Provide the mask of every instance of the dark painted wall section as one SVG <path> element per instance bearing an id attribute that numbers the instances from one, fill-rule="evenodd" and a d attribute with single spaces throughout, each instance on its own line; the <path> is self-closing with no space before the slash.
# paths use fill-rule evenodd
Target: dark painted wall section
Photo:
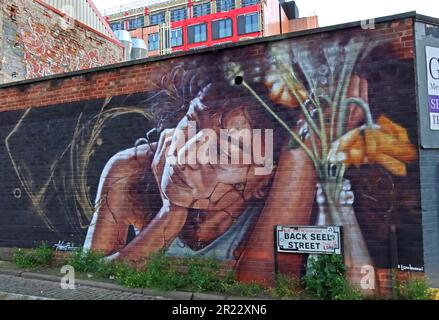
<path id="1" fill-rule="evenodd" d="M 439 286 L 439 216 L 439 183 L 439 150 L 420 150 L 420 156 L 422 195 L 423 234 L 424 240 L 424 257 L 426 272 L 427 276 L 435 287 Z"/>

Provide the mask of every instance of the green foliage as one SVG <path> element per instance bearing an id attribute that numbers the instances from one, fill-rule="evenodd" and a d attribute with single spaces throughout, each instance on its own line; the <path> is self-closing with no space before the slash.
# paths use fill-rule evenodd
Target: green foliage
<path id="1" fill-rule="evenodd" d="M 47 243 L 42 243 L 38 248 L 29 250 L 18 249 L 13 251 L 12 256 L 15 264 L 22 268 L 33 268 L 41 266 L 49 266 L 53 260 L 54 250 L 45 244 Z"/>
<path id="2" fill-rule="evenodd" d="M 334 300 L 363 300 L 364 298 L 360 291 L 352 287 L 349 282 L 345 279 L 342 286 L 339 291 L 334 298 Z"/>
<path id="3" fill-rule="evenodd" d="M 273 297 L 277 299 L 295 299 L 304 295 L 303 287 L 300 279 L 295 278 L 287 276 L 282 274 L 278 274 L 276 278 L 276 286 L 271 291 Z"/>
<path id="4" fill-rule="evenodd" d="M 200 291 L 221 291 L 222 287 L 222 282 L 224 281 L 220 276 L 219 268 L 217 260 L 212 259 L 188 258 L 183 260 L 183 264 L 185 265 L 187 269 L 185 277 L 186 279 L 187 285 L 190 289 Z"/>
<path id="5" fill-rule="evenodd" d="M 435 293 L 430 287 L 428 280 L 424 277 L 413 277 L 403 282 L 396 281 L 396 291 L 397 299 L 404 300 L 435 300 Z"/>
<path id="6" fill-rule="evenodd" d="M 255 283 L 245 283 L 237 281 L 235 273 L 233 271 L 229 271 L 224 278 L 220 279 L 222 280 L 220 284 L 221 288 L 217 291 L 224 293 L 228 295 L 236 296 L 255 297 L 260 295 L 265 292 L 265 288 L 260 285 L 261 284 Z"/>
<path id="7" fill-rule="evenodd" d="M 42 266 L 48 266 L 52 262 L 54 255 L 54 250 L 45 243 L 43 243 L 43 244 L 34 250 L 34 257 L 37 265 Z"/>
<path id="8" fill-rule="evenodd" d="M 13 251 L 12 256 L 15 264 L 20 267 L 23 268 L 32 268 L 36 266 L 36 263 L 34 257 L 28 252 L 21 249 L 18 249 Z"/>
<path id="9" fill-rule="evenodd" d="M 160 251 L 160 252 L 153 254 L 147 262 L 144 276 L 146 281 L 144 287 L 158 288 L 165 290 L 173 290 L 184 287 L 187 283 L 186 279 L 180 275 L 175 268 L 170 257 L 165 256 L 164 252 Z"/>
<path id="10" fill-rule="evenodd" d="M 264 293 L 265 289 L 259 284 L 255 283 L 245 283 L 234 281 L 236 282 L 231 283 L 231 284 L 226 282 L 222 283 L 222 290 L 219 292 L 223 292 L 229 295 L 237 296 L 254 297 L 258 296 Z"/>
<path id="11" fill-rule="evenodd" d="M 75 251 L 74 251 L 67 263 L 73 267 L 74 267 L 75 271 L 79 272 L 90 273 L 96 273 L 100 270 L 106 270 L 107 266 L 103 265 L 107 263 L 103 259 L 105 255 L 90 251 L 84 251 L 81 248 Z"/>
<path id="12" fill-rule="evenodd" d="M 116 282 L 129 288 L 146 288 L 148 283 L 148 275 L 145 271 L 141 270 L 136 270 L 128 266 L 121 266 L 116 269 L 116 274 L 115 276 Z"/>
<path id="13" fill-rule="evenodd" d="M 320 299 L 341 300 L 359 300 L 363 298 L 358 291 L 351 287 L 345 277 L 345 272 L 346 272 L 342 256 L 338 255 L 323 255 L 315 259 L 310 259 L 310 268 L 311 272 L 305 278 L 305 283 L 308 290 L 316 294 Z"/>

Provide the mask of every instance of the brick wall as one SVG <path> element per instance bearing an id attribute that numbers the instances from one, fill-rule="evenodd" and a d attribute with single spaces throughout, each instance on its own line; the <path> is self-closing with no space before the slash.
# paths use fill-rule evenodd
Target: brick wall
<path id="1" fill-rule="evenodd" d="M 1 70 L 3 70 L 3 63 L 4 49 L 2 45 L 0 45 L 0 84 L 3 83 L 3 75 Z M 3 43 L 3 37 L 4 39 L 3 30 L 3 14 L 0 14 L 0 44 Z"/>
<path id="2" fill-rule="evenodd" d="M 2 2 L 0 14 L 0 45 L 3 56 L 0 72 L 0 83 L 40 77 L 60 73 L 90 68 L 123 61 L 123 49 L 117 42 L 98 33 L 77 21 L 68 18 L 58 11 L 38 1 L 30 0 L 7 0 Z"/>
<path id="3" fill-rule="evenodd" d="M 437 150 L 421 150 L 421 154 L 420 163 L 421 167 L 422 187 L 423 230 L 424 240 L 425 262 L 426 272 L 430 280 L 435 287 L 439 287 L 439 254 L 437 249 L 439 245 L 439 230 L 438 204 L 436 195 L 438 192 L 439 170 L 439 155 Z"/>
<path id="4" fill-rule="evenodd" d="M 375 267 L 378 286 L 384 292 L 390 288 L 391 250 L 389 228 L 395 224 L 399 245 L 396 254 L 399 264 L 423 267 L 423 254 L 413 40 L 413 18 L 379 23 L 374 30 L 365 31 L 358 26 L 297 36 L 293 35 L 234 47 L 105 68 L 91 72 L 5 87 L 0 90 L 1 148 L 0 166 L 4 175 L 1 193 L 0 247 L 32 247 L 44 240 L 54 244 L 62 240 L 110 254 L 119 252 L 121 259 L 136 260 L 147 258 L 151 251 L 165 247 L 171 255 L 186 254 L 206 255 L 213 253 L 234 266 L 241 280 L 272 283 L 274 272 L 273 225 L 315 225 L 326 216 L 326 223 L 331 223 L 331 217 L 339 217 L 344 229 L 346 262 L 349 267 L 351 281 L 359 286 L 361 266 L 370 264 Z M 183 127 L 187 117 L 198 120 L 203 128 L 244 125 L 256 128 L 274 130 L 274 170 L 270 176 L 252 177 L 249 170 L 239 181 L 236 171 L 232 180 L 221 180 L 224 168 L 207 175 L 200 167 L 187 169 L 190 174 L 183 179 L 192 186 L 190 191 L 175 186 L 160 169 L 156 174 L 163 192 L 170 198 L 171 208 L 166 208 L 150 169 L 151 153 L 157 152 L 154 146 L 140 145 L 133 150 L 134 143 L 152 129 Z M 339 156 L 337 166 L 344 164 L 346 171 L 340 178 L 346 182 L 334 207 L 326 206 L 330 192 L 318 195 L 317 181 L 324 186 L 326 182 L 302 149 L 287 134 L 245 87 L 232 85 L 225 81 L 224 70 L 243 77 L 250 87 L 278 113 L 311 150 L 314 135 L 289 87 L 282 86 L 285 66 L 293 69 L 297 77 L 293 82 L 299 98 L 311 92 L 332 96 L 336 87 L 370 106 L 370 120 L 364 128 L 367 116 L 352 104 L 340 133 L 344 147 L 332 148 Z M 279 254 L 279 271 L 297 276 L 306 273 L 306 255 Z M 206 92 L 199 98 L 208 108 L 200 114 L 184 114 L 200 92 Z M 342 82 L 340 72 L 350 60 L 353 74 Z M 323 120 L 329 136 L 330 110 L 322 104 Z M 118 224 L 108 215 L 118 215 Z M 359 53 L 358 60 L 349 54 Z M 200 195 L 212 189 L 212 194 Z M 145 228 L 152 222 L 155 228 Z"/>

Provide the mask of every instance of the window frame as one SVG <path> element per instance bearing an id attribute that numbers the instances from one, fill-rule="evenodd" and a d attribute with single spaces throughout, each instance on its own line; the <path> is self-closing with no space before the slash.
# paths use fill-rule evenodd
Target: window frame
<path id="1" fill-rule="evenodd" d="M 242 0 L 241 5 L 242 3 L 242 7 L 247 7 L 255 5 L 260 4 L 260 0 Z"/>
<path id="2" fill-rule="evenodd" d="M 259 20 L 259 15 L 260 14 L 256 13 L 245 14 L 245 32 L 246 34 L 258 32 L 260 31 Z M 247 18 L 252 17 L 254 17 L 255 15 L 257 19 L 256 24 L 257 30 L 253 30 L 253 27 L 250 32 L 249 30 L 248 32 L 247 28 Z M 253 21 L 251 21 L 250 26 L 254 27 L 253 26 Z"/>
<path id="3" fill-rule="evenodd" d="M 199 17 L 211 14 L 212 12 L 212 8 L 210 0 L 209 2 L 207 2 L 196 4 L 193 5 L 192 16 L 193 17 Z M 195 9 L 197 8 L 201 8 L 201 13 L 196 15 L 195 13 Z M 204 9 L 208 8 L 208 10 L 206 10 Z"/>
<path id="4" fill-rule="evenodd" d="M 193 44 L 206 42 L 208 38 L 207 29 L 207 23 L 198 23 L 200 24 L 196 24 L 188 26 L 188 44 Z M 202 40 L 196 41 L 196 34 L 195 29 L 196 27 L 200 27 L 203 26 L 204 28 L 204 36 L 205 36 L 204 40 Z M 192 42 L 190 42 L 190 38 L 189 33 L 191 28 L 194 28 L 194 35 L 193 37 L 194 41 Z"/>
<path id="5" fill-rule="evenodd" d="M 157 32 L 153 33 L 148 34 L 148 51 L 156 51 L 160 49 L 160 40 L 159 33 Z M 150 42 L 151 36 L 156 36 L 156 41 L 153 42 L 156 43 L 156 47 L 158 48 L 151 48 L 151 40 Z"/>
<path id="6" fill-rule="evenodd" d="M 233 20 L 230 18 L 223 18 L 225 19 L 220 19 L 212 21 L 212 40 L 216 40 L 228 38 L 232 37 L 234 32 L 233 27 Z M 217 37 L 214 31 L 214 24 L 218 24 L 218 33 Z M 225 34 L 221 35 L 222 31 L 228 31 L 226 30 L 230 30 L 230 34 Z M 223 23 L 228 23 L 229 25 L 229 29 L 227 25 L 228 24 L 224 25 L 225 27 L 226 28 L 221 28 L 222 24 Z"/>
<path id="7" fill-rule="evenodd" d="M 227 12 L 235 9 L 236 7 L 236 5 L 235 0 L 216 0 L 216 3 L 217 13 L 222 12 Z M 225 3 L 230 4 L 229 6 L 225 8 L 224 2 Z"/>
<path id="8" fill-rule="evenodd" d="M 183 28 L 181 27 L 179 28 L 175 28 L 170 30 L 170 46 L 171 48 L 183 46 L 184 42 L 183 32 Z M 179 30 L 180 32 L 180 37 L 176 37 L 177 39 L 181 39 L 181 45 L 179 41 L 179 44 L 173 45 L 173 40 L 174 38 L 172 36 L 173 32 L 177 32 Z"/>
<path id="9" fill-rule="evenodd" d="M 116 31 L 125 30 L 125 21 L 118 21 L 110 23 L 110 26 L 114 33 L 115 30 Z M 122 27 L 119 29 L 114 29 L 113 27 L 114 25 L 118 25 Z"/>
<path id="10" fill-rule="evenodd" d="M 143 16 L 137 16 L 139 17 L 132 18 L 128 20 L 128 30 L 134 30 L 145 27 L 145 17 Z M 134 21 L 139 21 L 141 20 L 142 22 L 140 26 L 132 27 L 131 26 L 131 22 Z"/>
<path id="11" fill-rule="evenodd" d="M 156 25 L 158 25 L 166 22 L 166 18 L 165 11 L 163 11 L 149 15 L 149 26 Z M 153 23 L 152 21 L 153 17 L 163 16 L 163 20 L 161 22 Z"/>
<path id="12" fill-rule="evenodd" d="M 188 14 L 187 13 L 187 7 L 181 7 L 173 9 L 170 10 L 171 22 L 175 22 L 180 21 L 187 19 Z M 176 12 L 176 11 L 185 13 L 184 14 L 184 16 L 182 17 L 179 16 L 178 18 L 179 18 L 178 20 L 174 20 L 174 12 Z"/>

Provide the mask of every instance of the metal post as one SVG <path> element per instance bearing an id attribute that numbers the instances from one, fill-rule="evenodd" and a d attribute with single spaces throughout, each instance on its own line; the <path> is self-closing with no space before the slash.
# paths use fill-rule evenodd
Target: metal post
<path id="1" fill-rule="evenodd" d="M 274 249 L 274 266 L 275 276 L 277 276 L 278 272 L 278 251 L 277 234 L 277 226 L 274 226 Z"/>
<path id="2" fill-rule="evenodd" d="M 390 236 L 390 257 L 391 261 L 392 279 L 392 298 L 396 300 L 396 272 L 398 268 L 398 249 L 397 240 L 396 227 L 393 223 L 389 228 Z"/>
<path id="3" fill-rule="evenodd" d="M 282 27 L 282 16 L 281 12 L 282 8 L 281 9 L 281 5 L 279 2 L 279 24 L 280 30 L 280 34 L 281 36 L 283 32 Z"/>

